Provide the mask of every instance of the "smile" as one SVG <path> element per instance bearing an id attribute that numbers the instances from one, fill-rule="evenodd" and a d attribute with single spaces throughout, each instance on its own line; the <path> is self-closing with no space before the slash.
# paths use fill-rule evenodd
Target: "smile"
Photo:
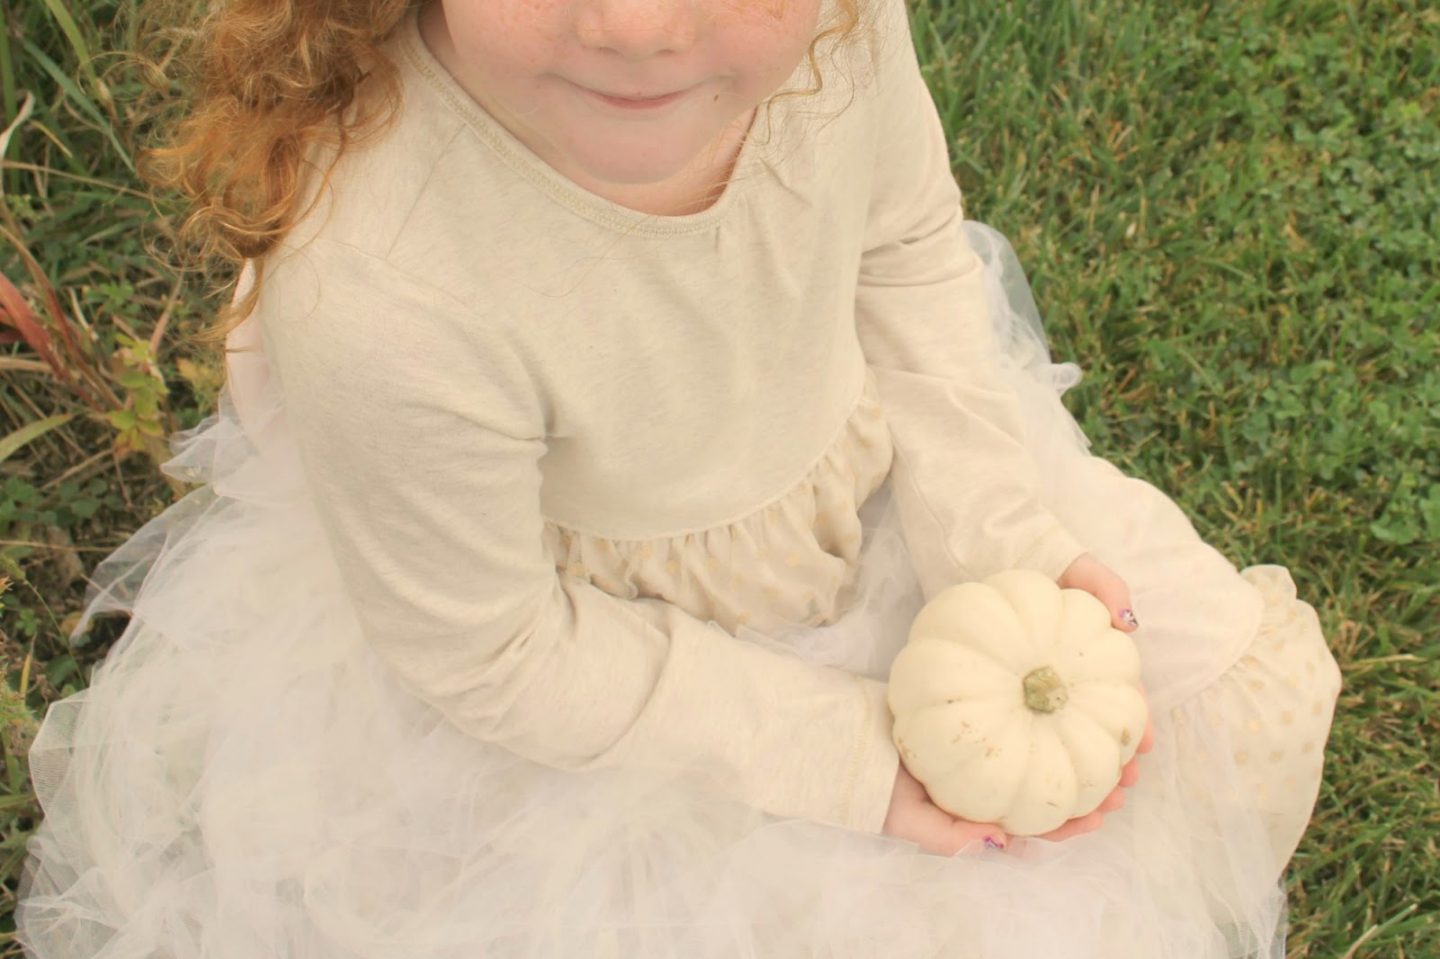
<path id="1" fill-rule="evenodd" d="M 624 110 L 639 111 L 654 110 L 677 101 L 683 97 L 689 90 L 683 90 L 657 97 L 647 98 L 632 98 L 612 96 L 576 85 L 578 89 L 582 91 L 595 101 Z"/>

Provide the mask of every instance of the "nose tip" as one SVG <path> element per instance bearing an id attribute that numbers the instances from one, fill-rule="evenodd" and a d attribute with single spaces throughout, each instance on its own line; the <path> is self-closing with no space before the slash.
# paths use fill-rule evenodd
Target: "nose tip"
<path id="1" fill-rule="evenodd" d="M 576 32 L 584 46 L 593 48 L 612 49 L 630 59 L 640 59 L 664 52 L 686 50 L 695 43 L 696 25 L 690 3 L 661 0 L 600 0 L 582 7 L 576 14 Z"/>

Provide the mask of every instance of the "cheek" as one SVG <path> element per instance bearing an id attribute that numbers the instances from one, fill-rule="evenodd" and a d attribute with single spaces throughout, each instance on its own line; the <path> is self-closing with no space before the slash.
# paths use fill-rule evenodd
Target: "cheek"
<path id="1" fill-rule="evenodd" d="M 447 19 L 456 45 L 477 70 L 494 75 L 521 73 L 543 68 L 552 58 L 551 53 L 561 43 L 570 0 L 462 0 L 452 5 L 457 8 L 453 16 L 447 6 Z"/>
<path id="2" fill-rule="evenodd" d="M 752 64 L 752 72 L 766 76 L 768 80 L 782 81 L 804 57 L 819 28 L 819 0 L 726 0 L 728 12 L 717 23 L 727 36 L 727 45 L 740 61 Z"/>
<path id="3" fill-rule="evenodd" d="M 730 24 L 743 29 L 750 29 L 762 34 L 783 35 L 794 42 L 799 34 L 813 35 L 818 25 L 820 0 L 724 0 L 711 10 L 717 24 Z"/>
<path id="4" fill-rule="evenodd" d="M 731 60 L 747 78 L 747 85 L 765 89 L 766 94 L 783 83 L 804 60 L 815 31 L 809 28 L 782 34 L 773 31 L 742 36 L 731 47 Z"/>
<path id="5" fill-rule="evenodd" d="M 706 7 L 717 22 L 749 22 L 757 24 L 768 23 L 773 27 L 789 21 L 808 18 L 813 21 L 818 11 L 819 0 L 716 0 Z"/>

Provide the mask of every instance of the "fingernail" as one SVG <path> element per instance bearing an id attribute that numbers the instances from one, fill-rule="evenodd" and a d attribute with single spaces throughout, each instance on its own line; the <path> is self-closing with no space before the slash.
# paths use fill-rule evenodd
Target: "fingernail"
<path id="1" fill-rule="evenodd" d="M 1120 617 L 1123 622 L 1132 629 L 1138 628 L 1139 624 L 1133 612 L 1130 608 L 1125 608 L 1120 611 Z"/>
<path id="2" fill-rule="evenodd" d="M 984 841 L 987 848 L 1001 850 L 1005 849 L 1004 842 L 997 842 L 993 837 L 987 836 Z"/>

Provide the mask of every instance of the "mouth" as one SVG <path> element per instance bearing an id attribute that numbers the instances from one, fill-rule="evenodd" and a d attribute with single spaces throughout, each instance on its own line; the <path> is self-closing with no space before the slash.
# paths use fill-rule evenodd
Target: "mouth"
<path id="1" fill-rule="evenodd" d="M 620 96 L 603 93 L 577 84 L 577 88 L 595 100 L 614 107 L 630 110 L 647 110 L 659 108 L 682 99 L 689 89 L 653 96 Z"/>

